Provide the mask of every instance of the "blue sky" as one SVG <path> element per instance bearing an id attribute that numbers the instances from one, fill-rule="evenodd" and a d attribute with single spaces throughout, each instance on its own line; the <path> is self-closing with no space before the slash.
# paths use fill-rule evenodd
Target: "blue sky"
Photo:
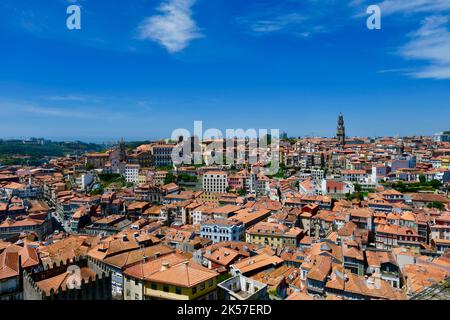
<path id="1" fill-rule="evenodd" d="M 338 112 L 344 113 L 348 135 L 363 136 L 429 134 L 450 129 L 450 0 L 444 0 L 135 0 L 131 1 L 59 0 L 1 0 L 0 7 L 0 108 L 3 114 L 0 134 L 3 138 L 36 136 L 57 139 L 108 140 L 123 137 L 127 139 L 148 139 L 168 137 L 175 128 L 193 129 L 193 120 L 203 120 L 203 128 L 278 128 L 293 136 L 334 136 Z M 382 10 L 382 30 L 368 30 L 366 26 L 366 8 L 372 4 L 379 4 Z M 81 30 L 66 29 L 66 8 L 71 4 L 81 5 Z"/>

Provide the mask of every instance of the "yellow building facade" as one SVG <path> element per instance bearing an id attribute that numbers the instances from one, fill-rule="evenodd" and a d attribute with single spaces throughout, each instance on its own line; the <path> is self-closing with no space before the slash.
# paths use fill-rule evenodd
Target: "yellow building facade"
<path id="1" fill-rule="evenodd" d="M 250 244 L 263 244 L 271 246 L 272 248 L 276 248 L 288 246 L 296 246 L 297 244 L 297 238 L 295 237 L 287 237 L 282 235 L 270 234 L 258 234 L 246 233 L 246 242 Z"/>
<path id="2" fill-rule="evenodd" d="M 171 284 L 167 283 L 161 283 L 149 281 L 144 283 L 144 299 L 149 300 L 157 299 L 168 300 L 213 300 L 217 298 L 217 276 L 215 278 L 205 281 L 193 286 L 189 287 L 184 287 Z"/>

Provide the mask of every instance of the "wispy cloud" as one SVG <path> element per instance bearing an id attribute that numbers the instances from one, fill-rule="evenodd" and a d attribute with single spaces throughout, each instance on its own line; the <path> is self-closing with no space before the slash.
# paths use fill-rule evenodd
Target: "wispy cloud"
<path id="1" fill-rule="evenodd" d="M 195 21 L 192 16 L 192 6 L 195 4 L 196 0 L 165 0 L 158 8 L 161 14 L 148 17 L 138 28 L 139 38 L 142 39 L 146 39 L 157 42 L 164 47 L 171 53 L 179 52 L 186 48 L 192 40 L 203 37 Z"/>
<path id="2" fill-rule="evenodd" d="M 446 79 L 450 79 L 450 33 L 448 29 L 449 17 L 445 16 L 432 16 L 422 20 L 422 25 L 417 31 L 410 34 L 410 41 L 399 49 L 399 54 L 405 58 L 424 61 L 429 64 L 408 74 L 414 77 L 419 78 Z"/>
<path id="3" fill-rule="evenodd" d="M 410 68 L 396 68 L 392 69 L 386 69 L 380 70 L 377 72 L 381 74 L 388 73 L 408 73 L 412 71 L 412 69 Z"/>
<path id="4" fill-rule="evenodd" d="M 86 119 L 90 118 L 95 119 L 100 119 L 105 114 L 101 114 L 94 112 L 89 112 L 89 110 L 85 108 L 83 109 L 64 106 L 52 107 L 47 106 L 36 103 L 24 101 L 0 100 L 0 109 L 12 114 L 20 115 L 21 116 L 28 115 L 33 115 L 37 117 L 42 117 L 46 118 L 51 117 L 56 117 L 69 119 L 78 118 L 82 118 Z"/>
<path id="5" fill-rule="evenodd" d="M 283 31 L 299 25 L 307 19 L 306 17 L 300 14 L 296 13 L 288 13 L 286 14 L 281 14 L 276 16 L 254 17 L 240 17 L 235 21 L 240 24 L 247 24 L 251 32 L 258 33 L 269 33 Z"/>
<path id="6" fill-rule="evenodd" d="M 435 12 L 440 12 L 446 10 L 450 10 L 450 0 L 385 0 L 379 4 L 384 15 L 396 13 L 404 13 Z"/>
<path id="7" fill-rule="evenodd" d="M 57 95 L 53 96 L 47 96 L 46 98 L 47 100 L 56 101 L 70 101 L 83 102 L 87 100 L 87 98 L 83 96 L 75 95 L 67 95 L 59 96 L 61 95 Z"/>
<path id="8" fill-rule="evenodd" d="M 406 60 L 413 61 L 422 62 L 423 66 L 419 67 L 409 66 L 405 68 L 395 68 L 388 70 L 382 70 L 378 73 L 397 72 L 414 78 L 423 79 L 433 79 L 437 80 L 450 79 L 450 32 L 448 28 L 449 24 L 450 0 L 384 0 L 378 3 L 381 8 L 382 16 L 394 16 L 407 15 L 409 16 L 405 22 L 417 21 L 420 25 L 417 30 L 407 34 L 408 41 L 404 44 L 397 47 L 396 53 Z M 374 4 L 372 0 L 352 0 L 349 5 L 357 9 L 358 13 L 355 17 L 362 17 L 365 6 L 369 4 Z"/>
<path id="9" fill-rule="evenodd" d="M 343 12 L 348 13 L 348 4 L 341 1 L 333 0 L 305 0 L 301 1 L 293 0 L 281 0 L 274 2 L 267 2 L 259 4 L 252 4 L 247 7 L 247 13 L 235 18 L 234 24 L 243 29 L 249 34 L 257 36 L 275 34 L 283 34 L 302 37 L 309 37 L 321 33 L 329 32 L 342 26 L 345 20 L 348 20 Z"/>
<path id="10" fill-rule="evenodd" d="M 54 118 L 61 122 L 83 119 L 87 121 L 107 121 L 111 122 L 136 121 L 141 120 L 148 116 L 148 111 L 153 111 L 151 106 L 156 105 L 149 100 L 141 100 L 135 101 L 118 97 L 112 97 L 100 103 L 91 103 L 91 100 L 70 100 L 58 99 L 66 97 L 56 97 L 47 96 L 54 99 L 55 103 L 51 103 L 47 98 L 40 102 L 36 101 L 31 101 L 0 99 L 0 110 L 10 114 L 14 114 L 18 117 L 49 118 Z M 131 108 L 133 112 L 128 112 Z"/>
<path id="11" fill-rule="evenodd" d="M 23 108 L 24 112 L 32 113 L 38 115 L 57 117 L 72 118 L 96 118 L 96 115 L 88 112 L 82 111 L 75 111 L 68 108 L 53 108 L 37 106 L 27 106 Z"/>

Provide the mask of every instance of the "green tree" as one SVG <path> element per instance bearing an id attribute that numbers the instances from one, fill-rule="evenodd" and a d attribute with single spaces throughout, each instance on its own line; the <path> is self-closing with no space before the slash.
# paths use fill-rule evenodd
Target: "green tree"
<path id="1" fill-rule="evenodd" d="M 440 202 L 436 201 L 432 201 L 434 202 L 429 203 L 427 207 L 430 208 L 435 208 L 439 210 L 443 210 L 444 208 L 444 204 Z"/>
<path id="2" fill-rule="evenodd" d="M 117 182 L 121 182 L 123 179 L 123 177 L 119 174 L 111 173 L 113 174 L 99 174 L 98 176 L 102 182 L 109 183 Z"/>
<path id="3" fill-rule="evenodd" d="M 90 195 L 94 196 L 95 195 L 99 195 L 103 194 L 104 190 L 103 186 L 99 185 L 101 186 L 99 186 L 91 191 Z"/>
<path id="4" fill-rule="evenodd" d="M 392 185 L 394 189 L 395 189 L 400 192 L 405 192 L 407 189 L 406 184 L 405 186 L 404 182 L 400 181 L 397 183 Z"/>
<path id="5" fill-rule="evenodd" d="M 197 182 L 198 180 L 199 179 L 195 176 L 194 176 L 187 174 L 184 173 L 178 176 L 178 181 L 187 182 Z"/>
<path id="6" fill-rule="evenodd" d="M 441 187 L 442 185 L 440 181 L 435 179 L 431 181 L 427 184 L 430 186 L 434 188 L 435 189 L 437 189 Z"/>
<path id="7" fill-rule="evenodd" d="M 419 174 L 419 180 L 421 184 L 425 184 L 426 183 L 426 179 L 425 175 L 421 174 L 420 176 Z"/>
<path id="8" fill-rule="evenodd" d="M 156 167 L 156 170 L 161 171 L 169 171 L 173 169 L 173 167 L 171 166 L 159 166 L 161 167 Z"/>
<path id="9" fill-rule="evenodd" d="M 176 178 L 174 174 L 170 172 L 168 172 L 165 177 L 164 182 L 164 184 L 168 184 L 176 181 Z"/>

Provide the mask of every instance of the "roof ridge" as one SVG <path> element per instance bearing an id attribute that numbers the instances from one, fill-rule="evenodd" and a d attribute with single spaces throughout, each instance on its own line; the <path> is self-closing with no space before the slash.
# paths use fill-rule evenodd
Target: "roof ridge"
<path id="1" fill-rule="evenodd" d="M 183 262 L 184 267 L 186 268 L 185 271 L 186 269 L 186 274 L 187 282 L 190 287 L 191 283 L 189 276 L 189 265 L 188 267 L 189 260 L 187 260 L 186 263 Z"/>
<path id="2" fill-rule="evenodd" d="M 0 256 L 0 267 L 7 267 L 6 260 L 6 254 L 7 252 L 5 251 L 1 253 Z"/>

